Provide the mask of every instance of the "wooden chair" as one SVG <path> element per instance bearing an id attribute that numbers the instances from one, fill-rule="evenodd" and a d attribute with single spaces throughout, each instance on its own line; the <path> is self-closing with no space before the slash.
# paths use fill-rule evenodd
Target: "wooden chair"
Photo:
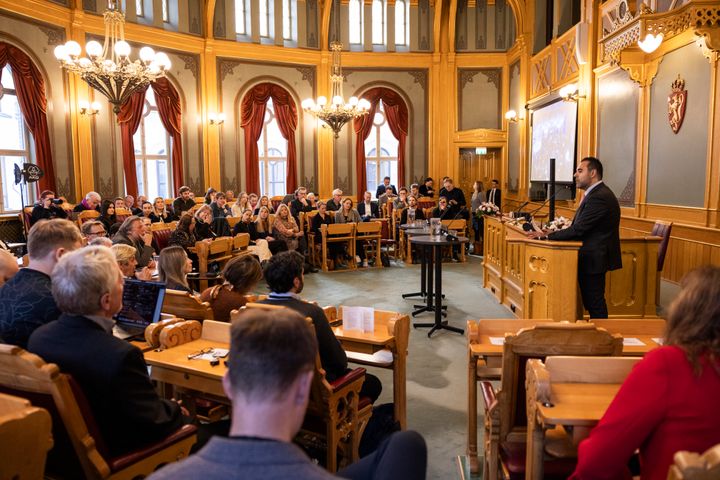
<path id="1" fill-rule="evenodd" d="M 432 210 L 437 204 L 436 200 L 431 197 L 420 197 L 418 200 L 418 207 L 424 209 L 424 210 L 429 208 Z"/>
<path id="2" fill-rule="evenodd" d="M 159 250 L 162 250 L 168 246 L 169 240 L 172 233 L 176 228 L 177 222 L 164 223 L 160 222 L 155 223 L 151 224 L 151 231 L 154 240 Z"/>
<path id="3" fill-rule="evenodd" d="M 398 257 L 398 243 L 395 237 L 395 233 L 394 221 L 392 217 L 379 220 L 381 224 L 381 249 L 385 251 L 388 256 L 392 255 L 396 261 Z"/>
<path id="4" fill-rule="evenodd" d="M 351 464 L 359 459 L 359 443 L 364 427 L 372 414 L 372 405 L 367 398 L 360 398 L 359 394 L 365 375 L 365 368 L 356 368 L 332 382 L 327 381 L 318 353 L 315 360 L 315 374 L 310 394 L 310 398 L 304 422 L 301 431 L 324 436 L 327 448 L 326 469 L 331 473 L 335 473 L 339 465 L 337 454 L 340 449 L 346 463 Z M 287 307 L 254 303 L 247 303 L 244 308 L 281 309 Z M 231 314 L 231 320 L 235 320 L 239 312 L 235 311 Z M 312 328 L 311 319 L 307 318 L 308 325 Z"/>
<path id="5" fill-rule="evenodd" d="M 544 358 L 550 355 L 602 356 L 620 355 L 622 351 L 622 337 L 588 324 L 555 323 L 538 325 L 504 337 L 501 388 L 496 392 L 489 381 L 480 382 L 485 408 L 485 423 L 483 479 L 496 480 L 501 472 L 505 478 L 524 478 L 525 470 L 527 422 L 526 414 L 525 375 L 525 363 L 532 358 Z M 549 477 L 558 476 L 565 478 L 574 469 L 574 461 L 559 459 L 547 463 L 545 469 Z M 468 452 L 472 457 L 477 452 Z"/>
<path id="6" fill-rule="evenodd" d="M 188 455 L 191 447 L 196 441 L 196 426 L 185 425 L 161 441 L 117 457 L 111 457 L 107 452 L 107 448 L 84 395 L 79 386 L 70 376 L 61 374 L 56 364 L 47 364 L 39 357 L 16 346 L 0 345 L 0 390 L 5 393 L 29 399 L 34 405 L 46 409 L 53 420 L 53 434 L 55 445 L 48 455 L 48 472 L 53 476 L 57 473 L 66 478 L 111 479 L 130 479 L 151 474 L 157 467 L 182 459 Z"/>
<path id="7" fill-rule="evenodd" d="M 382 223 L 378 221 L 372 221 L 368 222 L 361 222 L 356 224 L 355 233 L 356 241 L 363 241 L 364 253 L 365 258 L 369 258 L 369 254 L 375 257 L 375 268 L 382 268 L 381 253 L 382 227 Z"/>
<path id="8" fill-rule="evenodd" d="M 325 272 L 329 271 L 327 264 L 328 256 L 328 243 L 347 243 L 348 251 L 351 257 L 355 256 L 355 223 L 347 223 L 345 224 L 330 224 L 321 226 L 321 232 L 322 268 Z M 351 270 L 356 268 L 354 260 L 348 263 Z"/>
<path id="9" fill-rule="evenodd" d="M 226 217 L 225 217 L 228 223 L 230 229 L 232 232 L 235 226 L 241 219 L 241 217 L 237 217 L 230 216 Z"/>
<path id="10" fill-rule="evenodd" d="M 27 399 L 0 393 L 0 440 L 0 479 L 36 479 L 43 478 L 47 454 L 53 445 L 51 418 L 47 410 L 32 406 Z"/>
<path id="11" fill-rule="evenodd" d="M 660 272 L 663 270 L 665 257 L 667 252 L 670 236 L 672 230 L 673 222 L 669 222 L 660 220 L 657 220 L 652 228 L 651 235 L 661 237 L 662 239 L 658 248 L 657 271 Z"/>
<path id="12" fill-rule="evenodd" d="M 210 242 L 202 241 L 196 242 L 195 247 L 195 252 L 198 258 L 198 273 L 202 276 L 207 274 L 210 263 L 217 263 L 220 270 L 228 260 L 232 258 L 232 253 L 234 242 L 233 237 L 219 237 Z M 201 290 L 207 288 L 208 284 L 207 280 L 201 280 L 199 281 Z"/>
<path id="13" fill-rule="evenodd" d="M 310 261 L 312 265 L 316 267 L 320 266 L 320 254 L 319 250 L 321 245 L 317 241 L 315 233 L 312 230 L 312 225 L 313 219 L 318 212 L 316 211 L 310 211 L 305 216 L 304 231 L 307 239 L 308 251 L 310 254 Z"/>
<path id="14" fill-rule="evenodd" d="M 551 384 L 558 383 L 622 384 L 640 358 L 618 357 L 596 357 L 552 356 L 543 361 L 538 359 L 529 359 L 526 366 L 526 408 L 528 423 L 527 429 L 526 479 L 541 480 L 545 477 L 543 472 L 545 452 L 554 457 L 577 458 L 575 438 L 571 439 L 565 435 L 546 439 L 545 427 L 538 424 L 536 414 L 538 403 L 544 404 L 551 402 Z M 577 437 L 582 433 L 588 433 L 587 428 L 576 427 L 572 437 Z"/>
<path id="15" fill-rule="evenodd" d="M 125 208 L 117 208 L 115 212 L 117 222 L 121 223 L 126 219 L 131 216 L 132 216 L 132 212 L 129 209 Z"/>
<path id="16" fill-rule="evenodd" d="M 457 231 L 459 236 L 467 236 L 467 223 L 465 219 L 452 219 L 450 220 L 442 220 L 441 223 L 445 228 L 449 230 L 453 230 Z M 460 248 L 460 258 L 461 262 L 466 262 L 465 249 L 465 245 L 461 243 Z"/>
<path id="17" fill-rule="evenodd" d="M 249 254 L 250 236 L 246 233 L 239 233 L 233 237 L 233 240 L 231 253 L 232 257 L 240 255 Z"/>
<path id="18" fill-rule="evenodd" d="M 97 219 L 100 215 L 99 211 L 93 210 L 85 210 L 78 213 L 76 218 L 76 222 L 80 228 L 81 228 L 84 223 L 91 220 Z"/>
<path id="19" fill-rule="evenodd" d="M 176 317 L 189 320 L 192 319 L 202 321 L 210 319 L 214 319 L 214 315 L 209 303 L 200 301 L 198 297 L 188 292 L 170 289 L 167 289 L 165 295 L 162 308 L 162 312 L 172 315 Z"/>
<path id="20" fill-rule="evenodd" d="M 23 208 L 23 211 L 18 214 L 20 221 L 23 227 L 26 239 L 28 234 L 31 227 L 31 218 L 32 212 L 34 208 L 33 206 L 27 206 Z"/>
<path id="21" fill-rule="evenodd" d="M 410 320 L 408 315 L 390 311 L 374 310 L 375 331 L 392 336 L 393 340 L 387 347 L 372 353 L 367 353 L 367 344 L 356 344 L 351 341 L 343 341 L 348 360 L 354 363 L 392 370 L 393 376 L 394 415 L 403 430 L 407 429 L 406 370 L 409 340 L 409 332 Z M 340 320 L 338 312 L 342 312 L 342 307 L 327 306 L 323 309 L 330 323 Z M 353 350 L 355 348 L 360 351 Z"/>
<path id="22" fill-rule="evenodd" d="M 282 195 L 278 196 L 274 196 L 270 198 L 270 202 L 272 207 L 274 211 L 277 211 L 277 209 L 284 197 L 285 196 Z"/>
<path id="23" fill-rule="evenodd" d="M 674 463 L 671 467 L 668 474 L 668 480 L 717 480 L 720 476 L 720 444 L 718 444 L 708 450 L 701 455 L 696 453 L 685 451 L 677 452 L 674 456 Z"/>

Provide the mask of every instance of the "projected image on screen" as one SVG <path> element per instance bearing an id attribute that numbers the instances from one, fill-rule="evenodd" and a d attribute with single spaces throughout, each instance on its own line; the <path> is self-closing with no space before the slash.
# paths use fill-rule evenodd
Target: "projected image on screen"
<path id="1" fill-rule="evenodd" d="M 556 158 L 556 182 L 573 182 L 576 135 L 577 104 L 573 102 L 557 101 L 533 112 L 532 119 L 531 181 L 536 182 L 549 181 L 549 158 Z"/>

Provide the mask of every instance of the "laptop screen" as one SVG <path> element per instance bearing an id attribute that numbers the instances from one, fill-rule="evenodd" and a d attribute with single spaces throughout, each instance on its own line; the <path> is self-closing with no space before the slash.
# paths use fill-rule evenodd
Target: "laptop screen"
<path id="1" fill-rule="evenodd" d="M 114 318 L 119 326 L 126 326 L 143 328 L 152 323 L 158 322 L 161 317 L 161 311 L 165 294 L 166 288 L 164 283 L 143 281 L 132 279 L 125 279 L 124 283 L 123 300 L 123 307 Z"/>

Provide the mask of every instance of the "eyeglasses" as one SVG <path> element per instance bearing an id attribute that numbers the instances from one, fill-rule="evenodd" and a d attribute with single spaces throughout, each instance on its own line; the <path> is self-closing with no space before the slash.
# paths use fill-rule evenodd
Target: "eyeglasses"
<path id="1" fill-rule="evenodd" d="M 91 232 L 87 234 L 89 235 L 106 235 L 107 232 L 105 230 L 101 230 L 102 231 Z"/>

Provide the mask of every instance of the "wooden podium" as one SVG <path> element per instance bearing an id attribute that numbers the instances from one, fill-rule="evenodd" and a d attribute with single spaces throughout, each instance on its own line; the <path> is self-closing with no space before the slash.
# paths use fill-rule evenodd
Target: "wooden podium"
<path id="1" fill-rule="evenodd" d="M 584 313 L 577 282 L 578 252 L 582 242 L 556 241 L 543 241 L 528 239 L 521 228 L 502 218 L 487 216 L 484 222 L 484 241 L 483 286 L 490 291 L 519 318 L 538 319 L 552 318 L 556 321 L 573 321 L 588 316 Z M 606 298 L 610 317 L 625 318 L 655 317 L 659 296 L 659 273 L 655 268 L 660 237 L 634 235 L 621 229 L 621 246 L 623 269 L 608 272 L 606 279 Z"/>

